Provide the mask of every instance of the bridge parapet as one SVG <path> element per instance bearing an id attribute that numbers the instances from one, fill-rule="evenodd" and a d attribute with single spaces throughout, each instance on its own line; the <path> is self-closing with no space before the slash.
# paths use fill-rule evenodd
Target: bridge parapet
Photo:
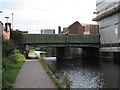
<path id="1" fill-rule="evenodd" d="M 72 35 L 74 34 L 65 35 L 61 34 L 63 35 L 59 34 L 23 34 L 22 37 L 22 43 L 25 44 L 78 44 L 76 43 L 81 44 L 79 43 L 84 44 L 92 43 L 95 44 L 99 44 L 100 42 L 100 40 L 99 35 Z"/>
<path id="2" fill-rule="evenodd" d="M 100 43 L 99 39 L 99 35 L 69 35 L 68 38 L 68 43 L 85 43 L 83 44 L 87 43 L 85 44 L 90 43 Z"/>

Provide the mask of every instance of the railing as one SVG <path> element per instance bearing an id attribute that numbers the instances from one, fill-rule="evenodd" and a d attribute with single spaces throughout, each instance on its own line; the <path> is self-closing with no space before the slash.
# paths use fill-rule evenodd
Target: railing
<path id="1" fill-rule="evenodd" d="M 73 44 L 80 43 L 85 43 L 83 44 L 87 43 L 85 44 L 90 43 L 100 43 L 99 35 L 76 35 L 70 34 L 66 35 L 60 34 L 23 34 L 22 37 L 22 43 L 25 44 L 53 44 L 60 43 L 58 44 L 64 43 L 62 44 L 67 43 L 71 43 L 69 44 L 75 43 Z"/>

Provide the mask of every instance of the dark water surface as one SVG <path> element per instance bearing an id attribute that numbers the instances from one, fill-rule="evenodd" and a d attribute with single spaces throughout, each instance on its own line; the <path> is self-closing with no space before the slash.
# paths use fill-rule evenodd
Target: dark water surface
<path id="1" fill-rule="evenodd" d="M 62 75 L 68 74 L 70 78 L 71 82 L 72 80 L 72 86 L 70 87 L 75 88 L 118 88 L 118 67 L 120 67 L 119 65 L 115 64 L 113 64 L 113 62 L 106 61 L 102 60 L 92 59 L 76 59 L 72 60 L 46 60 L 50 63 L 54 64 L 56 68 L 58 68 L 61 73 L 62 73 Z"/>

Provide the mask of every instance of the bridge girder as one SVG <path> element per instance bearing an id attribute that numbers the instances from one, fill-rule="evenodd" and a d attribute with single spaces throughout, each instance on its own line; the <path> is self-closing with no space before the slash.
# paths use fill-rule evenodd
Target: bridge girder
<path id="1" fill-rule="evenodd" d="M 100 46 L 99 44 L 26 44 L 23 46 L 27 49 L 28 47 L 28 49 L 39 48 L 47 48 L 51 47 L 51 48 L 64 47 L 70 47 L 83 48 L 91 48 L 89 47 L 93 48 L 91 47 L 96 48 L 98 48 L 99 50 Z"/>

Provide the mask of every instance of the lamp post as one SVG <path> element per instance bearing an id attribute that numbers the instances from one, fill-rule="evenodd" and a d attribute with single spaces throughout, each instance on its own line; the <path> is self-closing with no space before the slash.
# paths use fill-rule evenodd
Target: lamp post
<path id="1" fill-rule="evenodd" d="M 0 11 L 1 14 L 3 11 Z"/>
<path id="2" fill-rule="evenodd" d="M 8 24 L 8 18 L 10 17 L 5 17 L 7 21 Z"/>
<path id="3" fill-rule="evenodd" d="M 13 23 L 14 25 L 13 18 L 14 20 L 13 16 L 14 14 L 12 12 L 12 30 L 13 28 Z"/>

